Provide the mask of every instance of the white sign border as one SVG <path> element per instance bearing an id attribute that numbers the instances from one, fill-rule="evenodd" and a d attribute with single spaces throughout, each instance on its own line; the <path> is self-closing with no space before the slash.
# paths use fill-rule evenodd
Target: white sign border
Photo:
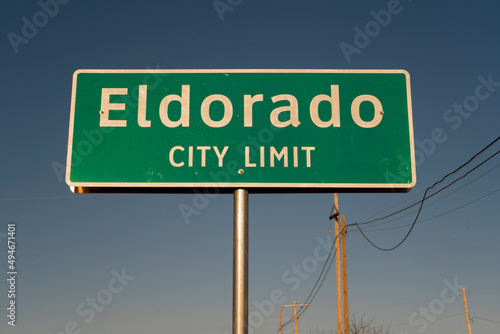
<path id="1" fill-rule="evenodd" d="M 145 69 L 141 70 L 137 69 L 81 69 L 74 72 L 72 84 L 71 104 L 66 171 L 66 182 L 73 192 L 86 192 L 84 191 L 76 191 L 80 188 L 90 190 L 90 188 L 184 188 L 246 188 L 293 189 L 364 189 L 374 190 L 379 189 L 387 190 L 396 189 L 409 191 L 416 185 L 416 168 L 411 93 L 409 72 L 399 69 L 389 70 L 330 69 Z M 142 182 L 138 183 L 134 182 L 74 182 L 70 180 L 73 145 L 74 118 L 77 86 L 77 76 L 81 73 L 203 73 L 360 73 L 400 73 L 405 75 L 406 79 L 410 152 L 412 176 L 412 182 L 407 184 L 399 183 L 288 183 L 251 183 L 233 182 L 229 183 L 205 182 L 200 183 L 172 182 Z"/>

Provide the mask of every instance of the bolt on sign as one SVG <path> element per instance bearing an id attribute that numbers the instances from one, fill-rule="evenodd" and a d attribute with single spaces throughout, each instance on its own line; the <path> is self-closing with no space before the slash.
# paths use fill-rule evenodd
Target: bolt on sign
<path id="1" fill-rule="evenodd" d="M 77 70 L 73 78 L 66 178 L 67 183 L 74 192 L 116 192 L 123 191 L 180 192 L 196 188 L 217 187 L 221 192 L 242 188 L 257 192 L 311 192 L 340 191 L 409 191 L 416 183 L 413 130 L 409 74 L 403 70 Z"/>

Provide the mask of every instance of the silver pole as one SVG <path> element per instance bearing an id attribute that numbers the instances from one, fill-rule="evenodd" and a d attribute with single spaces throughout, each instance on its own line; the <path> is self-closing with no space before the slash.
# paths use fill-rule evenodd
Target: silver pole
<path id="1" fill-rule="evenodd" d="M 236 189 L 234 193 L 233 222 L 234 220 L 233 231 L 233 334 L 248 334 L 248 191 L 244 189 Z"/>

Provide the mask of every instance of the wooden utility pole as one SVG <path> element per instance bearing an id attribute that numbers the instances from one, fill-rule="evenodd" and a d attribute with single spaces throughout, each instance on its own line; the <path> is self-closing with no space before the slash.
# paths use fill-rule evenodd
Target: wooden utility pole
<path id="1" fill-rule="evenodd" d="M 279 333 L 282 334 L 283 332 L 282 324 L 283 320 L 282 322 L 283 316 L 283 307 L 281 307 L 280 310 L 280 324 Z"/>
<path id="2" fill-rule="evenodd" d="M 346 236 L 345 221 L 345 217 L 343 214 L 341 217 L 341 241 L 342 263 L 342 276 L 343 298 L 343 309 L 344 315 L 343 319 L 344 323 L 344 334 L 349 334 L 349 319 L 348 296 L 347 282 L 346 265 Z"/>
<path id="3" fill-rule="evenodd" d="M 330 220 L 334 219 L 335 227 L 335 241 L 334 239 L 336 256 L 336 276 L 337 298 L 337 321 L 338 325 L 337 334 L 349 334 L 349 319 L 348 296 L 347 284 L 346 263 L 346 244 L 345 239 L 346 235 L 345 224 L 345 219 L 344 215 L 341 216 L 339 221 L 338 194 L 334 193 L 334 206 L 331 214 L 329 218 Z M 342 252 L 342 262 L 340 258 Z M 344 324 L 342 327 L 342 320 Z M 343 298 L 343 304 L 341 303 Z"/>
<path id="4" fill-rule="evenodd" d="M 466 297 L 465 288 L 463 288 L 462 291 L 464 303 L 465 314 L 467 327 L 468 334 L 471 334 L 470 324 L 469 320 L 469 316 L 468 311 Z"/>
<path id="5" fill-rule="evenodd" d="M 297 308 L 297 303 L 298 302 L 294 301 L 294 311 L 295 327 L 295 334 L 298 334 L 298 329 Z"/>
<path id="6" fill-rule="evenodd" d="M 336 247 L 335 245 L 336 253 L 336 269 L 337 303 L 337 308 L 338 330 L 338 334 L 343 334 L 342 327 L 342 303 L 341 298 L 342 300 L 341 291 L 341 274 L 340 251 L 340 247 L 339 222 L 338 198 L 338 194 L 336 192 L 334 195 L 334 207 L 335 211 L 333 215 L 335 219 L 335 241 Z"/>
<path id="7" fill-rule="evenodd" d="M 294 307 L 294 313 L 295 329 L 295 333 L 298 334 L 298 321 L 297 310 L 297 306 L 306 306 L 310 304 L 297 304 L 296 300 L 295 302 L 294 300 L 294 304 L 290 305 L 282 305 L 282 307 L 280 311 L 280 334 L 284 333 L 283 332 L 282 313 L 284 307 Z"/>

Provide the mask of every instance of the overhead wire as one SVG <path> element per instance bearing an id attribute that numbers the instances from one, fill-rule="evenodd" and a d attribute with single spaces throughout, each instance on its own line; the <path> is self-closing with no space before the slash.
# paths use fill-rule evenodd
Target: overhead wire
<path id="1" fill-rule="evenodd" d="M 345 232 L 349 226 L 356 226 L 361 233 L 370 244 L 376 248 L 383 251 L 390 251 L 395 249 L 405 242 L 417 222 L 423 207 L 425 200 L 439 193 L 465 177 L 484 164 L 495 156 L 500 153 L 500 150 L 499 150 L 476 166 L 458 178 L 454 180 L 447 185 L 428 196 L 427 193 L 437 185 L 443 182 L 448 178 L 459 171 L 470 163 L 500 139 L 500 136 L 493 141 L 473 156 L 466 162 L 451 172 L 447 174 L 440 180 L 436 182 L 425 190 L 422 200 L 421 200 L 395 212 L 386 216 L 362 223 L 349 224 L 341 231 L 339 235 Z M 410 229 L 404 238 L 396 246 L 389 248 L 383 248 L 376 245 L 367 237 L 359 225 L 363 225 L 375 222 L 393 216 L 410 208 L 419 204 L 420 204 L 417 214 L 412 224 Z M 295 315 L 279 327 L 278 333 L 293 321 L 304 313 L 316 296 L 325 280 L 333 262 L 333 259 L 336 253 L 336 245 L 339 241 L 337 236 L 336 236 L 329 253 L 318 278 L 311 291 L 296 315 Z M 339 214 L 332 215 L 334 208 L 332 208 L 332 212 L 330 214 L 330 220 Z M 431 205 L 435 203 L 434 201 Z"/>
<path id="2" fill-rule="evenodd" d="M 303 301 L 304 306 L 301 306 L 297 313 L 297 318 L 301 316 L 307 309 L 315 298 L 317 294 L 321 288 L 326 278 L 335 257 L 336 251 L 336 246 L 339 241 L 338 235 L 336 236 L 332 244 L 330 251 L 316 282 L 304 302 Z M 294 321 L 295 315 L 279 327 L 278 332 Z M 345 227 L 339 234 L 339 235 L 345 231 Z"/>
<path id="3" fill-rule="evenodd" d="M 447 174 L 440 180 L 436 182 L 425 190 L 422 200 L 421 200 L 382 218 L 375 219 L 370 222 L 350 224 L 345 227 L 340 233 L 344 233 L 348 226 L 356 226 L 361 233 L 370 244 L 376 248 L 383 251 L 390 251 L 397 248 L 406 241 L 418 220 L 424 204 L 425 200 L 439 193 L 465 177 L 484 164 L 495 156 L 500 153 L 500 150 L 499 150 L 476 166 L 458 178 L 454 180 L 447 185 L 428 196 L 427 193 L 437 185 L 443 182 L 448 178 L 459 171 L 470 163 L 500 139 L 500 135 L 484 148 L 473 156 L 466 162 L 451 172 Z M 420 204 L 417 214 L 412 224 L 410 229 L 406 235 L 396 246 L 389 248 L 383 248 L 376 245 L 365 235 L 359 225 L 367 224 L 393 216 L 410 208 L 419 204 Z M 331 249 L 320 274 L 310 293 L 297 313 L 287 321 L 278 329 L 278 333 L 293 321 L 304 313 L 316 296 L 325 280 L 333 262 L 334 255 L 336 254 L 336 245 L 339 241 L 337 236 L 334 241 Z M 333 207 L 330 216 L 330 220 L 332 219 Z"/>
<path id="4" fill-rule="evenodd" d="M 500 164 L 497 164 L 497 165 L 474 179 L 449 193 L 431 203 L 424 205 L 424 208 L 426 208 L 437 203 L 446 198 L 457 192 L 476 181 L 493 171 L 495 169 L 499 167 L 500 167 Z M 406 214 L 390 220 L 371 225 L 371 227 L 374 227 L 390 223 L 391 222 L 401 219 L 410 215 L 418 211 L 414 210 Z M 407 225 L 403 225 L 403 226 L 407 226 L 411 224 L 405 224 Z"/>
<path id="5" fill-rule="evenodd" d="M 407 202 L 411 202 L 415 199 L 420 197 L 424 192 L 423 190 L 417 193 L 412 196 L 405 199 L 400 202 L 390 206 L 382 210 L 377 212 L 370 215 L 361 221 L 365 221 L 369 219 L 370 218 L 375 217 L 383 213 L 391 210 L 392 209 L 402 205 Z"/>
<path id="6" fill-rule="evenodd" d="M 485 195 L 459 206 L 447 211 L 441 213 L 431 217 L 418 221 L 417 224 L 423 223 L 440 217 L 453 212 L 461 209 L 476 202 L 481 200 L 494 194 L 500 191 L 500 188 L 497 188 L 497 189 Z M 373 229 L 366 229 L 365 232 L 369 232 L 382 231 L 396 229 L 406 227 L 412 225 L 412 223 L 407 224 L 385 228 Z M 381 225 L 377 225 L 375 226 L 379 226 Z"/>
<path id="7" fill-rule="evenodd" d="M 489 241 L 481 241 L 471 240 L 471 242 L 463 243 L 465 242 L 459 242 L 460 239 L 452 240 L 454 239 L 442 238 L 438 237 L 434 238 L 430 236 L 420 236 L 413 234 L 412 241 L 417 243 L 434 244 L 441 246 L 454 246 L 460 249 L 469 248 L 479 248 L 496 250 L 500 250 L 500 243 L 497 243 Z M 400 234 L 395 234 L 383 233 L 385 234 L 379 238 L 389 240 L 400 239 Z"/>
<path id="8" fill-rule="evenodd" d="M 481 166 L 498 154 L 500 153 L 500 149 L 477 166 L 470 170 L 466 173 L 449 184 L 426 197 L 427 192 L 435 186 L 443 181 L 448 177 L 457 172 L 462 168 L 472 161 L 476 157 L 484 151 L 484 149 L 478 153 L 467 162 L 445 176 L 439 181 L 438 181 L 431 186 L 427 188 L 422 199 L 422 200 L 416 202 L 403 208 L 383 217 L 373 219 L 369 221 L 359 223 L 349 224 L 352 225 L 364 225 L 373 223 L 377 221 L 383 220 L 390 217 L 407 210 L 419 204 L 421 204 L 426 200 L 436 195 L 442 191 L 448 188 L 455 183 L 462 179 Z"/>
<path id="9" fill-rule="evenodd" d="M 474 160 L 498 141 L 500 140 L 500 136 L 499 136 L 489 144 L 473 156 L 466 162 L 451 172 L 445 175 L 441 180 L 437 181 L 431 186 L 426 189 L 423 197 L 421 201 L 413 204 L 392 214 L 386 216 L 382 218 L 378 218 L 373 220 L 369 222 L 349 224 L 348 226 L 356 226 L 365 239 L 374 247 L 382 251 L 390 251 L 394 250 L 403 244 L 407 239 L 411 233 L 417 222 L 423 207 L 425 200 L 435 195 L 468 175 L 473 171 L 481 166 L 495 156 L 500 153 L 500 150 L 499 150 L 489 157 L 472 169 L 470 170 L 460 177 L 456 179 L 446 186 L 438 190 L 432 194 L 428 198 L 427 194 L 432 188 L 441 183 L 449 177 L 456 173 Z M 392 247 L 388 248 L 384 248 L 377 245 L 371 241 L 368 237 L 363 231 L 360 226 L 366 224 L 386 218 L 394 215 L 410 208 L 418 204 L 419 202 L 420 205 L 415 218 L 409 230 L 403 239 L 399 243 Z"/>
<path id="10" fill-rule="evenodd" d="M 475 319 L 479 319 L 485 321 L 496 323 L 500 324 L 500 321 L 493 320 L 480 317 L 474 316 L 470 318 L 472 319 L 471 320 Z"/>

